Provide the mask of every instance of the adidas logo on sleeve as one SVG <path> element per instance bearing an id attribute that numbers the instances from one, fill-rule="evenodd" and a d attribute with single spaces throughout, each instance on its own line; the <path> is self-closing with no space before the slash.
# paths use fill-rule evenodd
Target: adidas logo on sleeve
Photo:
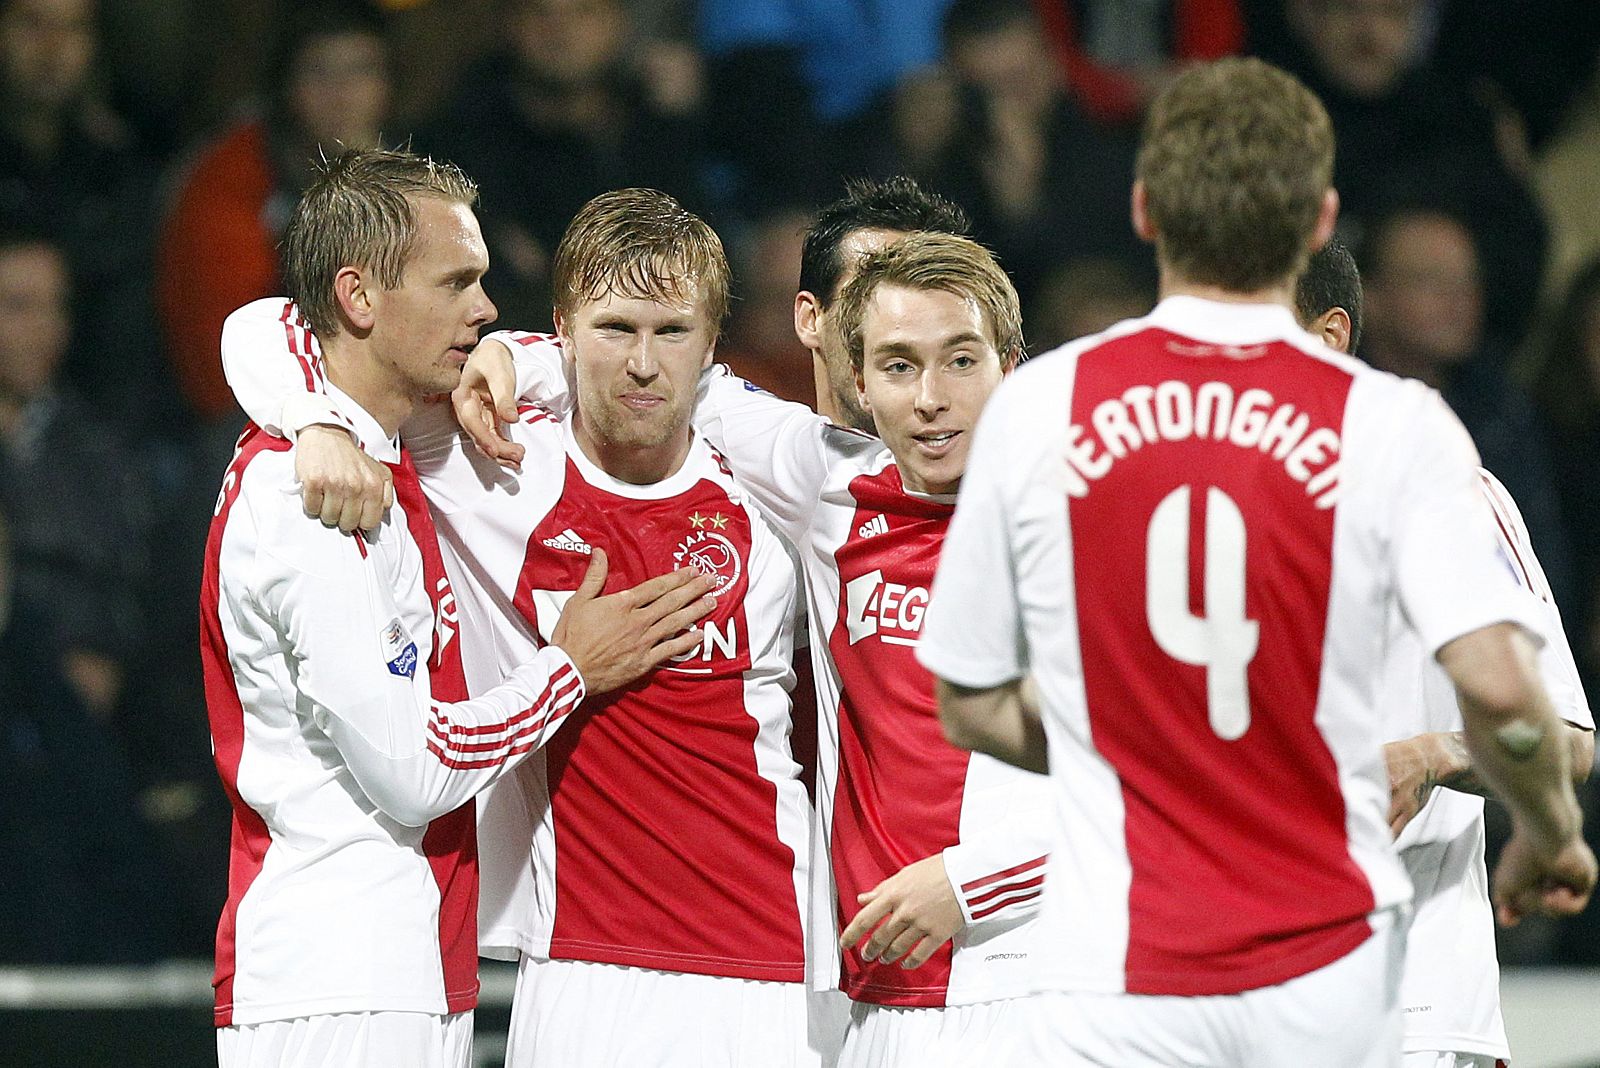
<path id="1" fill-rule="evenodd" d="M 544 545 L 554 549 L 587 555 L 591 555 L 593 551 L 591 546 L 577 533 L 570 528 L 566 528 L 557 536 L 543 540 Z"/>
<path id="2" fill-rule="evenodd" d="M 886 517 L 879 513 L 858 528 L 858 534 L 863 539 L 887 533 L 889 529 Z"/>

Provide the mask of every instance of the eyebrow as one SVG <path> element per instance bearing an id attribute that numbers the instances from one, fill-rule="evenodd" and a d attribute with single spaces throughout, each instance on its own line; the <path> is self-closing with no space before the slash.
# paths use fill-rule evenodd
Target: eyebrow
<path id="1" fill-rule="evenodd" d="M 979 333 L 967 331 L 946 338 L 941 345 L 945 350 L 971 344 L 983 345 L 989 343 Z M 915 351 L 915 346 L 902 341 L 887 341 L 874 346 L 871 351 L 873 355 L 896 355 L 907 354 Z"/>

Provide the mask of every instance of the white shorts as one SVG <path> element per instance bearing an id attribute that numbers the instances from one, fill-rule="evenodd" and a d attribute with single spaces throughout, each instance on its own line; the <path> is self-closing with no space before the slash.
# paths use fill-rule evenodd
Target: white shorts
<path id="1" fill-rule="evenodd" d="M 854 1002 L 838 1068 L 965 1068 L 979 1064 L 1010 1065 L 1014 1062 L 1018 1037 L 1026 1018 L 1019 1004 L 1028 999 L 1014 998 L 953 1007 L 896 1007 Z"/>
<path id="2" fill-rule="evenodd" d="M 472 1059 L 473 1012 L 466 1011 L 445 1016 L 414 1012 L 373 1012 L 328 1014 L 220 1028 L 218 1032 L 218 1068 L 440 1068 L 470 1068 Z"/>
<path id="3" fill-rule="evenodd" d="M 1401 1062 L 1402 1023 L 1398 995 L 1405 950 L 1405 926 L 1391 909 L 1372 916 L 1373 936 L 1341 959 L 1287 982 L 1234 995 L 1192 997 L 1048 992 L 1022 1002 L 1030 1019 L 1017 1064 L 1070 1068 L 1271 1068 L 1396 1068 Z"/>
<path id="4" fill-rule="evenodd" d="M 1510 1062 L 1492 1055 L 1426 1051 L 1405 1053 L 1402 1060 L 1402 1068 L 1509 1068 Z"/>
<path id="5" fill-rule="evenodd" d="M 581 961 L 539 961 L 524 955 L 519 969 L 508 1034 L 506 1068 L 751 1068 L 830 1068 L 835 1062 L 846 1016 L 842 997 L 810 993 L 804 983 L 774 982 L 661 971 Z"/>

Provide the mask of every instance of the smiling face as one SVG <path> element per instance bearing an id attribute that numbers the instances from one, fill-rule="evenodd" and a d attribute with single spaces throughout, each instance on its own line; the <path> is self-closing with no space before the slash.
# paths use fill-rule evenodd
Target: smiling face
<path id="1" fill-rule="evenodd" d="M 880 437 L 893 453 L 906 488 L 914 492 L 942 494 L 955 493 L 965 469 L 973 429 L 986 402 L 1012 364 L 998 354 L 982 309 L 975 300 L 945 290 L 908 288 L 894 283 L 877 286 L 862 318 L 863 361 L 855 379 L 862 404 L 873 419 Z"/>
<path id="2" fill-rule="evenodd" d="M 468 205 L 434 196 L 412 197 L 416 229 L 399 285 L 387 290 L 374 283 L 368 291 L 372 309 L 371 347 L 403 392 L 413 397 L 449 392 L 459 382 L 462 365 L 478 338 L 480 328 L 495 319 L 498 312 L 483 289 L 482 279 L 489 266 L 488 255 L 476 217 Z"/>
<path id="3" fill-rule="evenodd" d="M 556 327 L 575 370 L 578 412 L 574 433 L 585 453 L 612 476 L 634 484 L 650 484 L 673 474 L 684 461 L 690 442 L 690 423 L 700 371 L 711 363 L 717 332 L 699 299 L 671 300 L 619 295 L 614 289 L 597 300 L 581 302 L 568 313 L 556 310 Z"/>

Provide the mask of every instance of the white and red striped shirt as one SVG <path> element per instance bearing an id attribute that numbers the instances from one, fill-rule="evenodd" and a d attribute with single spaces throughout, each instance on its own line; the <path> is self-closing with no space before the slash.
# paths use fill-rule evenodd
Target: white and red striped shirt
<path id="1" fill-rule="evenodd" d="M 398 502 L 375 536 L 349 537 L 303 514 L 289 445 L 250 426 L 225 476 L 208 542 L 201 604 L 203 665 L 216 762 L 234 811 L 228 898 L 218 931 L 215 1019 L 219 1027 L 339 1012 L 408 1011 L 442 1014 L 470 1009 L 476 1003 L 476 857 L 471 797 L 552 734 L 584 697 L 582 681 L 559 648 L 532 654 L 498 686 L 467 702 L 450 610 L 453 597 L 411 462 L 356 403 L 328 386 L 328 399 L 375 457 L 393 466 Z"/>
<path id="2" fill-rule="evenodd" d="M 528 451 L 520 473 L 506 472 L 465 445 L 447 405 L 427 405 L 402 430 L 438 528 L 453 581 L 456 624 L 467 638 L 462 653 L 467 682 L 475 692 L 546 641 L 597 546 L 608 553 L 610 593 L 685 565 L 716 575 L 723 583 L 701 648 L 635 684 L 588 701 L 558 738 L 485 797 L 480 818 L 482 951 L 494 957 L 517 953 L 758 980 L 801 982 L 805 979 L 804 927 L 810 828 L 809 804 L 789 747 L 796 575 L 782 544 L 746 500 L 717 454 L 697 437 L 680 471 L 655 484 L 640 486 L 614 480 L 583 454 L 566 420 L 530 406 L 510 432 Z M 306 393 L 278 316 L 282 302 L 258 301 L 235 312 L 224 329 L 224 364 L 245 411 L 289 429 L 327 420 L 320 397 Z"/>
<path id="3" fill-rule="evenodd" d="M 1229 305 L 1174 296 L 1151 313 L 1032 361 L 1004 383 L 982 415 L 918 655 L 941 678 L 983 689 L 1031 674 L 1041 691 L 1056 800 L 1056 852 L 1074 863 L 1054 866 L 1045 892 L 1040 979 L 1043 989 L 1178 995 L 1228 994 L 1281 982 L 1337 960 L 1370 936 L 1369 913 L 1407 900 L 1409 885 L 1390 844 L 1379 703 L 1388 607 L 1397 600 L 1428 654 L 1466 632 L 1507 619 L 1538 629 L 1496 554 L 1471 442 L 1435 392 L 1375 371 L 1316 344 L 1282 307 Z"/>
<path id="4" fill-rule="evenodd" d="M 717 366 L 703 376 L 694 419 L 709 441 L 725 453 L 737 479 L 799 554 L 804 575 L 818 713 L 818 855 L 813 862 L 813 975 L 822 989 L 837 986 L 859 1002 L 926 1008 L 967 1004 L 1028 994 L 1032 930 L 1047 865 L 1047 781 L 949 745 L 938 721 L 931 676 L 913 657 L 953 500 L 909 493 L 885 444 L 873 437 L 833 426 L 806 407 L 776 398 Z M 858 910 L 857 896 L 912 863 L 940 853 L 967 922 L 965 929 L 917 970 L 863 960 L 854 947 L 840 955 L 836 937 Z M 515 349 L 520 390 L 558 399 L 565 385 L 560 350 L 547 336 L 503 332 L 492 336 Z"/>

